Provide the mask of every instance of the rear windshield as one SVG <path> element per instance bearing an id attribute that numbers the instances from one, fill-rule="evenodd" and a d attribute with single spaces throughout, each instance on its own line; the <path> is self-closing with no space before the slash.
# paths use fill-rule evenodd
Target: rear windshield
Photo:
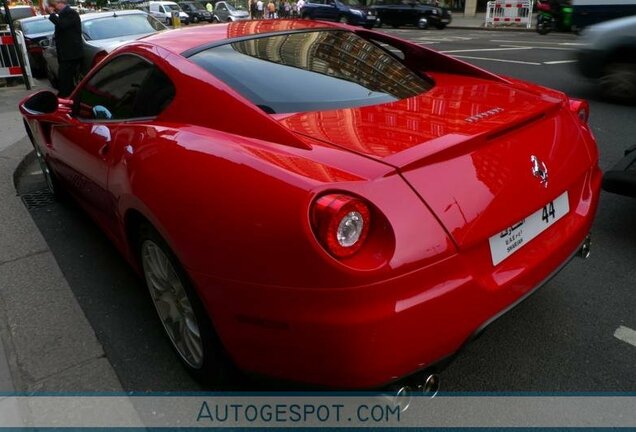
<path id="1" fill-rule="evenodd" d="M 264 37 L 236 42 L 211 48 L 193 55 L 190 59 L 227 84 L 268 113 L 290 113 L 336 109 L 387 103 L 414 96 L 427 91 L 433 84 L 408 68 L 393 56 L 378 46 L 347 31 L 314 31 Z"/>
<path id="2" fill-rule="evenodd" d="M 32 34 L 52 32 L 54 31 L 54 24 L 48 19 L 39 19 L 35 20 L 26 22 L 22 21 L 21 24 L 22 29 L 25 34 Z"/>
<path id="3" fill-rule="evenodd" d="M 11 18 L 14 22 L 16 20 L 34 16 L 35 14 L 32 8 L 30 7 L 11 7 L 10 10 Z M 0 9 L 2 9 L 2 14 L 4 15 L 5 10 L 3 9 L 0 4 Z"/>
<path id="4" fill-rule="evenodd" d="M 87 40 L 96 40 L 107 39 L 125 36 L 146 34 L 151 33 L 165 29 L 166 27 L 150 15 L 143 13 L 128 15 L 118 15 L 82 21 L 82 28 L 84 36 Z"/>

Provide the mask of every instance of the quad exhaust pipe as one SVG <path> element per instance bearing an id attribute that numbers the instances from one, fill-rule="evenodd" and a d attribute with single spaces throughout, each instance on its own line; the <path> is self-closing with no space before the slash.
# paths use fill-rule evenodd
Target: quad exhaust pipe
<path id="1" fill-rule="evenodd" d="M 392 387 L 392 391 L 393 395 L 390 399 L 394 407 L 399 407 L 401 412 L 405 412 L 409 407 L 414 396 L 427 396 L 431 398 L 435 397 L 439 391 L 440 385 L 440 379 L 438 374 L 429 374 L 423 376 L 419 375 L 408 380 L 401 385 Z"/>

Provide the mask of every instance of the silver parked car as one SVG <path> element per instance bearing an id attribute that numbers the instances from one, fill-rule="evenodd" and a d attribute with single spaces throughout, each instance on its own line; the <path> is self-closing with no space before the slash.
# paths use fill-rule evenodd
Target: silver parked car
<path id="1" fill-rule="evenodd" d="M 83 60 L 79 79 L 110 52 L 127 42 L 167 29 L 167 27 L 152 16 L 145 12 L 138 10 L 121 10 L 86 14 L 81 16 L 83 43 Z M 57 88 L 57 78 L 58 64 L 54 36 L 49 39 L 45 40 L 40 43 L 44 50 L 44 57 L 46 64 L 46 73 L 52 85 Z"/>
<path id="2" fill-rule="evenodd" d="M 229 3 L 225 1 L 219 1 L 215 4 L 214 11 L 214 18 L 213 18 L 215 22 L 231 22 L 241 20 L 249 19 L 249 14 L 247 11 L 236 8 Z"/>

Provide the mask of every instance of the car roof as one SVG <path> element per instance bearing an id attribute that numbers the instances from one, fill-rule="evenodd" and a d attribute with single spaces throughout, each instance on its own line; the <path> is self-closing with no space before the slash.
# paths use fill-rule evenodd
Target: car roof
<path id="1" fill-rule="evenodd" d="M 210 44 L 238 38 L 268 34 L 282 33 L 293 31 L 324 29 L 336 29 L 341 28 L 337 24 L 308 20 L 286 20 L 245 20 L 221 24 L 192 27 L 160 32 L 143 39 L 143 42 L 147 42 L 179 54 L 192 49 Z"/>
<path id="2" fill-rule="evenodd" d="M 97 12 L 92 12 L 80 15 L 81 20 L 83 21 L 102 18 L 117 16 L 133 15 L 140 14 L 147 15 L 147 13 L 143 11 L 139 10 L 111 10 L 113 11 Z"/>
<path id="3" fill-rule="evenodd" d="M 37 16 L 26 17 L 28 18 L 23 18 L 18 20 L 20 23 L 36 21 L 43 20 L 48 20 L 50 16 L 46 15 L 35 15 Z"/>

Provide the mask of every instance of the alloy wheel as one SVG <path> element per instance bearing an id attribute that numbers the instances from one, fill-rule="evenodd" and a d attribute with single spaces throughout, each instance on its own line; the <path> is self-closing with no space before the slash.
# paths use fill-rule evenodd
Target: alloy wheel
<path id="1" fill-rule="evenodd" d="M 192 305 L 189 299 L 184 286 L 172 263 L 161 247 L 151 240 L 145 240 L 141 247 L 141 255 L 144 274 L 151 297 L 163 326 L 177 352 L 190 367 L 197 369 L 202 367 L 204 360 L 204 354 L 199 325 Z"/>

